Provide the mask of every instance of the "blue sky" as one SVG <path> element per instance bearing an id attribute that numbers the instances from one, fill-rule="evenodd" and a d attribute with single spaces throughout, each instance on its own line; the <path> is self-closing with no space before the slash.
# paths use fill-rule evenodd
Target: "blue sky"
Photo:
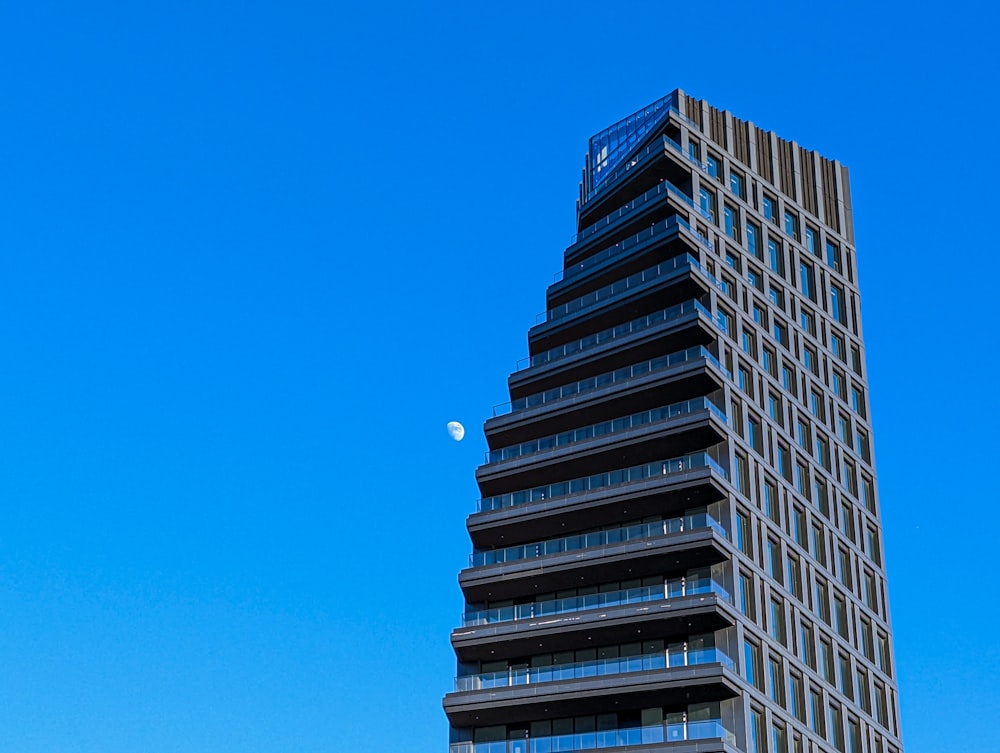
<path id="1" fill-rule="evenodd" d="M 996 14 L 987 3 L 909 4 L 717 4 L 469 3 L 58 3 L 0 4 L 0 582 L 0 750 L 15 753 L 382 751 L 387 745 L 417 753 L 447 750 L 447 726 L 439 703 L 455 672 L 448 636 L 463 606 L 455 578 L 470 551 L 463 524 L 478 495 L 473 476 L 485 448 L 480 425 L 504 390 L 571 233 L 586 137 L 676 87 L 850 165 L 903 718 L 907 753 L 992 749 L 1000 732 L 1000 649 L 988 634 L 1000 614 L 988 576 L 995 568 L 997 424 L 997 316 L 993 301 L 997 95 Z M 444 430 L 454 418 L 469 429 L 459 445 Z"/>

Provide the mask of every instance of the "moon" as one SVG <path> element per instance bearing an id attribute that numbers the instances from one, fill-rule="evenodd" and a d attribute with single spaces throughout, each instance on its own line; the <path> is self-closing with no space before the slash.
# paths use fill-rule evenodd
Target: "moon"
<path id="1" fill-rule="evenodd" d="M 456 421 L 452 421 L 447 424 L 447 431 L 451 438 L 457 442 L 463 440 L 465 433 L 465 429 L 463 425 Z"/>

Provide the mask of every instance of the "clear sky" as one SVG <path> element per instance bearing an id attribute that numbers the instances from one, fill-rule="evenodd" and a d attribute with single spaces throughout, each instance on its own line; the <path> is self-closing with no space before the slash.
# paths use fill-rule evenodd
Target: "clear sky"
<path id="1" fill-rule="evenodd" d="M 119 3 L 0 2 L 0 752 L 9 753 L 444 752 L 448 729 L 439 703 L 456 670 L 448 639 L 463 606 L 455 578 L 470 552 L 463 525 L 478 495 L 473 476 L 485 446 L 480 426 L 504 391 L 574 226 L 574 205 L 587 136 L 677 87 L 850 165 L 906 753 L 995 749 L 1000 730 L 997 578 L 998 324 L 996 293 L 998 19 L 989 3 L 710 3 L 371 3 L 158 0 Z M 447 420 L 464 421 L 468 436 L 457 444 L 444 431 Z"/>

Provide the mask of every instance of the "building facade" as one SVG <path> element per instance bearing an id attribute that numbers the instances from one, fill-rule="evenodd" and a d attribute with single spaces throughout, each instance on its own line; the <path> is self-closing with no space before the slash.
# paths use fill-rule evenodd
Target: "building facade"
<path id="1" fill-rule="evenodd" d="M 543 753 L 578 750 L 899 753 L 902 749 L 859 304 L 848 169 L 677 90 L 591 138 L 577 208 L 578 232 L 565 252 L 563 270 L 547 291 L 547 309 L 528 333 L 529 356 L 509 378 L 510 400 L 484 425 L 490 451 L 476 474 L 482 497 L 467 523 L 474 553 L 458 579 L 467 604 L 461 625 L 451 635 L 459 666 L 455 686 L 444 698 L 452 753 Z"/>

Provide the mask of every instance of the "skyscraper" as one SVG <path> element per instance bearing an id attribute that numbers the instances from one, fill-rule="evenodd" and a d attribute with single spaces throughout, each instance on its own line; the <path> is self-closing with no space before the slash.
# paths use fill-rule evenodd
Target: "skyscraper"
<path id="1" fill-rule="evenodd" d="M 483 496 L 467 523 L 474 553 L 459 578 L 467 609 L 451 638 L 459 662 L 455 688 L 443 701 L 451 727 L 451 753 L 516 753 L 589 750 L 900 753 L 901 741 L 874 463 L 847 168 L 678 90 L 591 137 L 577 206 L 578 232 L 565 252 L 563 270 L 547 291 L 547 309 L 528 333 L 529 356 L 509 378 L 510 401 L 484 425 L 490 451 L 476 475 Z"/>

